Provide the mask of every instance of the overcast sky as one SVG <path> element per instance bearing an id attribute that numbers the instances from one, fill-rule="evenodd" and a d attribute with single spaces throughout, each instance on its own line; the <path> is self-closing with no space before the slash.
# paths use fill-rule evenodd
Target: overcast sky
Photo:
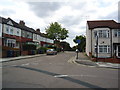
<path id="1" fill-rule="evenodd" d="M 70 46 L 74 46 L 75 44 L 73 41 L 76 35 L 85 35 L 86 33 L 86 21 L 89 20 L 106 20 L 108 19 L 118 21 L 118 1 L 120 0 L 61 0 L 63 1 L 57 0 L 51 0 L 51 3 L 50 0 L 23 0 L 0 0 L 0 16 L 7 18 L 9 17 L 17 22 L 19 22 L 19 20 L 24 20 L 27 26 L 28 26 L 35 29 L 40 28 L 41 32 L 45 32 L 45 29 L 50 23 L 55 22 L 59 22 L 62 26 L 68 30 L 69 30 L 69 38 L 66 39 L 66 41 L 70 43 Z M 56 1 L 58 2 L 55 2 Z"/>

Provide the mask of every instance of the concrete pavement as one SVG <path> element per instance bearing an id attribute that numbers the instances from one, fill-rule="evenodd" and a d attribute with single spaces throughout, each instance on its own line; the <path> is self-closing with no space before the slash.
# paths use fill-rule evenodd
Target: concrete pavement
<path id="1" fill-rule="evenodd" d="M 120 64 L 113 63 L 101 62 L 95 62 L 91 61 L 88 57 L 83 54 L 85 53 L 79 53 L 78 55 L 78 59 L 75 58 L 74 60 L 76 63 L 85 65 L 92 66 L 100 67 L 107 68 L 120 69 Z"/>
<path id="2" fill-rule="evenodd" d="M 0 58 L 0 63 L 3 62 L 7 62 L 11 61 L 24 59 L 37 57 L 44 56 L 47 54 L 35 54 L 37 55 L 32 55 L 22 56 L 16 57 L 4 58 Z"/>

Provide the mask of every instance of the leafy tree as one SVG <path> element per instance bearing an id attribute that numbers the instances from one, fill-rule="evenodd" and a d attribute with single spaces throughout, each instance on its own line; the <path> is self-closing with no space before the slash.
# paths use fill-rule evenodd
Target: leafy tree
<path id="1" fill-rule="evenodd" d="M 62 41 L 61 43 L 60 41 L 60 46 L 66 51 L 71 51 L 72 50 L 69 43 L 64 41 Z"/>
<path id="2" fill-rule="evenodd" d="M 82 52 L 85 51 L 86 41 L 86 37 L 82 35 L 78 36 L 76 36 L 75 39 L 72 40 L 76 43 L 78 42 L 75 40 L 81 40 L 80 44 L 77 45 L 77 48 L 80 49 L 78 50 Z"/>
<path id="3" fill-rule="evenodd" d="M 55 23 L 51 23 L 49 27 L 46 28 L 46 32 L 49 38 L 50 38 L 57 41 L 58 40 L 63 40 L 67 38 L 68 36 L 68 30 L 66 30 L 66 29 L 61 27 L 61 25 L 57 22 L 53 22 Z"/>
<path id="4" fill-rule="evenodd" d="M 77 46 L 73 46 L 72 49 L 74 52 L 77 48 Z"/>

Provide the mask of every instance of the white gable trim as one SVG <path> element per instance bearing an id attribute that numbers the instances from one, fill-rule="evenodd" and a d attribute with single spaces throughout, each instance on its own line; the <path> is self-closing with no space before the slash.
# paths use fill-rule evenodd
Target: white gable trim
<path id="1" fill-rule="evenodd" d="M 10 20 L 6 23 L 13 26 L 13 24 Z"/>

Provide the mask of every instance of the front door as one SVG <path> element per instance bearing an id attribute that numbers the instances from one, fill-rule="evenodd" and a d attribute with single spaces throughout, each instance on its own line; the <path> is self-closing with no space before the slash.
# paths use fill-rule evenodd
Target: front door
<path id="1" fill-rule="evenodd" d="M 117 56 L 120 57 L 120 45 L 118 45 L 117 48 Z"/>

